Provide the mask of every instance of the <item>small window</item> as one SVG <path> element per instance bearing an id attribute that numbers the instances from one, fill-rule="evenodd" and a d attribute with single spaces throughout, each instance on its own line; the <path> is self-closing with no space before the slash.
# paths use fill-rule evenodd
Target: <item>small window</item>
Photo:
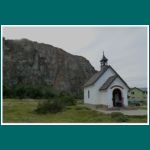
<path id="1" fill-rule="evenodd" d="M 90 98 L 90 91 L 88 89 L 88 98 Z"/>
<path id="2" fill-rule="evenodd" d="M 134 95 L 134 92 L 132 92 L 130 93 Z"/>

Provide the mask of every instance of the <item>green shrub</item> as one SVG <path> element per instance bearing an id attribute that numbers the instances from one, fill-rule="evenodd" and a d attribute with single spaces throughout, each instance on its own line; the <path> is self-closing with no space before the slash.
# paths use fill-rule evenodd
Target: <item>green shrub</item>
<path id="1" fill-rule="evenodd" d="M 119 122 L 127 122 L 128 120 L 127 116 L 126 116 L 123 114 L 119 112 L 114 112 L 112 113 L 111 114 L 111 118 L 116 121 Z"/>
<path id="2" fill-rule="evenodd" d="M 26 90 L 26 98 L 31 98 L 36 99 L 44 97 L 43 96 L 42 89 L 41 89 L 38 87 L 28 87 Z"/>
<path id="3" fill-rule="evenodd" d="M 41 86 L 25 85 L 16 85 L 12 87 L 8 87 L 4 86 L 3 88 L 3 92 L 4 98 L 18 98 L 22 99 L 24 98 L 41 99 L 39 98 L 48 99 L 57 98 L 61 99 L 61 100 L 64 104 L 69 106 L 70 105 L 74 105 L 76 104 L 76 100 L 75 99 L 70 93 L 66 92 L 63 92 L 65 91 L 59 93 L 54 90 L 51 86 Z"/>
<path id="4" fill-rule="evenodd" d="M 56 97 L 57 95 L 56 91 L 53 91 L 55 90 L 50 87 L 44 87 L 43 89 L 42 87 L 43 98 L 47 98 L 45 99 Z"/>
<path id="5" fill-rule="evenodd" d="M 10 87 L 3 86 L 3 97 L 6 98 L 11 98 L 12 96 L 12 91 Z"/>
<path id="6" fill-rule="evenodd" d="M 65 105 L 63 104 L 61 100 L 57 99 L 52 99 L 50 100 L 46 100 L 42 102 L 39 102 L 39 103 L 35 111 L 38 113 L 45 114 L 50 112 L 51 113 L 56 113 L 64 110 L 65 109 Z"/>
<path id="7" fill-rule="evenodd" d="M 18 98 L 23 99 L 21 98 L 25 98 L 26 92 L 25 91 L 25 87 L 23 86 L 19 86 L 15 88 L 14 89 L 14 95 Z"/>
<path id="8" fill-rule="evenodd" d="M 71 95 L 62 93 L 58 96 L 56 96 L 48 100 L 43 100 L 45 101 L 39 102 L 39 103 L 36 110 L 34 110 L 38 113 L 56 113 L 61 111 L 65 109 L 67 105 L 68 106 L 71 106 L 76 104 L 76 101 Z M 50 96 L 52 96 L 51 94 Z"/>
<path id="9" fill-rule="evenodd" d="M 82 111 L 92 110 L 84 106 L 76 106 L 75 109 L 78 110 L 84 110 Z"/>
<path id="10" fill-rule="evenodd" d="M 76 101 L 73 97 L 69 96 L 63 96 L 65 97 L 60 97 L 60 98 L 65 105 L 70 106 L 77 104 L 76 103 Z"/>
<path id="11" fill-rule="evenodd" d="M 19 99 L 26 98 L 31 98 L 35 99 L 42 98 L 47 99 L 52 98 L 57 96 L 56 92 L 49 86 L 38 86 L 22 85 L 16 85 L 12 87 L 8 87 L 4 86 L 3 88 L 3 92 L 4 98 L 21 98 Z"/>

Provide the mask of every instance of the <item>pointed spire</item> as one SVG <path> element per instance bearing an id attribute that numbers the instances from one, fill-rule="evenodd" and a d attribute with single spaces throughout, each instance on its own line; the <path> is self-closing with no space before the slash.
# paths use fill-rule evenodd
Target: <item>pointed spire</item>
<path id="1" fill-rule="evenodd" d="M 102 67 L 107 65 L 108 59 L 105 57 L 104 52 L 103 50 L 103 56 L 101 60 L 100 59 L 101 66 L 101 70 L 102 68 Z"/>

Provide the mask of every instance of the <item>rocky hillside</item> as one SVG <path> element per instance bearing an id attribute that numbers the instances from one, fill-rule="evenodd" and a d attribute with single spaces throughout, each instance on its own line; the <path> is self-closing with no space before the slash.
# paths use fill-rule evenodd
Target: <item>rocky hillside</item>
<path id="1" fill-rule="evenodd" d="M 5 86 L 12 86 L 18 84 L 38 85 L 49 85 L 60 91 L 67 91 L 73 93 L 80 93 L 82 89 L 83 84 L 96 72 L 88 60 L 83 57 L 70 54 L 59 48 L 46 44 L 34 42 L 26 39 L 16 40 L 9 40 L 3 39 L 3 81 Z"/>

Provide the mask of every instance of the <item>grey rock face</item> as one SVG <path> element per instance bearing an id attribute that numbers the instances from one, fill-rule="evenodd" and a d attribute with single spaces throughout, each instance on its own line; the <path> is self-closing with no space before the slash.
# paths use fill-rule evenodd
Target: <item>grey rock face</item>
<path id="1" fill-rule="evenodd" d="M 79 93 L 82 89 L 84 84 L 96 71 L 91 65 L 88 60 L 83 57 L 70 54 L 59 48 L 54 47 L 50 45 L 41 43 L 34 42 L 26 39 L 18 40 L 7 40 L 3 39 L 3 81 L 4 85 L 8 86 L 12 86 L 17 84 L 40 85 L 49 85 L 60 91 L 67 91 L 73 93 Z"/>

